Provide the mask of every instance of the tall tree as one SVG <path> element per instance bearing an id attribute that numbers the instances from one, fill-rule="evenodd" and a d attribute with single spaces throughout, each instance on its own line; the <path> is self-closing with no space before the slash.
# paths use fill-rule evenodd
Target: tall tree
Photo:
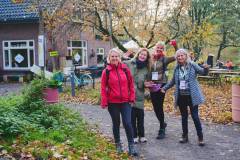
<path id="1" fill-rule="evenodd" d="M 216 60 L 218 60 L 221 56 L 221 51 L 226 48 L 229 47 L 240 47 L 240 5 L 239 0 L 223 0 L 225 1 L 217 2 L 215 8 L 216 6 L 217 13 L 215 19 L 212 21 L 218 26 L 217 31 L 218 36 L 219 34 L 219 40 L 214 44 L 218 46 L 218 51 Z"/>
<path id="2" fill-rule="evenodd" d="M 126 39 L 131 39 L 135 41 L 139 46 L 144 47 L 150 48 L 155 45 L 156 42 L 161 41 L 159 40 L 169 42 L 170 37 L 176 37 L 176 34 L 172 35 L 168 28 L 168 24 L 166 20 L 173 12 L 176 8 L 180 9 L 183 5 L 183 3 L 177 3 L 174 5 L 168 4 L 167 0 L 154 0 L 150 2 L 143 0 L 104 0 L 69 0 L 66 2 L 73 4 L 74 11 L 72 12 L 66 9 L 69 19 L 67 20 L 81 23 L 83 28 L 93 29 L 104 36 L 112 37 L 111 38 L 116 46 L 117 45 L 121 50 L 126 51 L 126 49 L 122 45 L 120 41 L 123 34 Z M 184 2 L 184 0 L 179 1 Z"/>
<path id="3" fill-rule="evenodd" d="M 197 57 L 201 55 L 202 50 L 208 43 L 207 44 L 208 40 L 212 35 L 214 30 L 214 27 L 210 22 L 211 19 L 214 18 L 214 1 L 210 0 L 191 0 L 189 4 L 188 13 L 188 15 L 184 18 L 185 22 L 182 29 L 183 33 L 182 38 L 184 46 L 187 48 L 194 50 L 195 53 L 197 53 Z"/>

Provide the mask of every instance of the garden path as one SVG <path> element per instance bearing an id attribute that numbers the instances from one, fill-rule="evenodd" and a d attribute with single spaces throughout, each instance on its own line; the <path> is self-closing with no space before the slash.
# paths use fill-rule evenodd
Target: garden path
<path id="1" fill-rule="evenodd" d="M 166 114 L 166 121 L 168 124 L 166 134 L 166 138 L 162 140 L 158 140 L 155 138 L 157 134 L 159 126 L 156 118 L 153 111 L 145 111 L 145 134 L 148 141 L 146 144 L 138 144 L 137 147 L 141 153 L 140 157 L 135 159 L 158 160 L 197 160 L 240 160 L 240 124 L 226 125 L 222 125 L 203 122 L 204 137 L 206 144 L 204 147 L 199 147 L 197 144 L 197 137 L 195 129 L 191 118 L 189 118 L 189 138 L 190 142 L 186 144 L 181 144 L 177 142 L 181 134 L 180 117 Z M 104 135 L 112 137 L 111 125 L 111 121 L 110 116 L 107 110 L 103 109 L 99 106 L 95 106 L 83 104 L 67 104 L 68 107 L 77 111 L 78 111 L 87 122 L 92 125 L 98 126 L 100 130 Z M 126 145 L 127 143 L 125 133 L 121 125 L 121 137 L 126 149 Z"/>

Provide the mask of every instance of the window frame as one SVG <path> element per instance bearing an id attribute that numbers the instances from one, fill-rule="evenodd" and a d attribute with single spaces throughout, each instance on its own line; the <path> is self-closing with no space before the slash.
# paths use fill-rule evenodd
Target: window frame
<path id="1" fill-rule="evenodd" d="M 74 59 L 73 54 L 73 49 L 82 49 L 83 52 L 82 55 L 83 53 L 82 57 L 83 55 L 82 61 L 82 65 L 79 66 L 82 67 L 87 67 L 88 65 L 88 54 L 87 45 L 87 41 L 85 40 L 68 40 L 67 43 L 67 49 L 68 55 L 70 52 L 70 55 L 67 56 L 72 56 L 72 59 Z M 81 42 L 82 45 L 79 47 L 74 46 L 73 48 L 72 43 L 73 42 Z M 84 63 L 85 61 L 86 59 L 86 64 Z M 70 47 L 69 45 L 70 43 Z"/>
<path id="2" fill-rule="evenodd" d="M 35 63 L 35 41 L 32 39 L 28 40 L 3 40 L 2 42 L 3 64 L 3 69 L 6 70 L 30 70 L 31 66 L 30 53 L 31 49 L 33 52 L 32 54 L 33 58 L 33 66 Z M 13 49 L 26 49 L 27 51 L 27 62 L 28 66 L 26 67 L 13 67 L 12 64 L 12 54 L 11 50 Z M 13 42 L 26 42 L 26 46 L 11 46 L 12 41 Z M 5 62 L 6 62 L 5 51 L 8 51 L 8 56 L 9 66 L 6 66 Z M 31 41 L 33 44 L 32 46 L 28 45 L 30 44 Z M 5 43 L 8 43 L 8 45 L 6 48 Z"/>
<path id="3" fill-rule="evenodd" d="M 105 52 L 105 48 L 101 47 L 100 47 L 96 49 L 96 56 L 101 55 L 103 56 L 103 60 L 104 60 Z M 102 64 L 98 64 L 98 63 L 97 61 L 97 66 L 104 66 L 104 61 Z M 97 52 L 101 50 L 102 50 L 104 52 Z"/>

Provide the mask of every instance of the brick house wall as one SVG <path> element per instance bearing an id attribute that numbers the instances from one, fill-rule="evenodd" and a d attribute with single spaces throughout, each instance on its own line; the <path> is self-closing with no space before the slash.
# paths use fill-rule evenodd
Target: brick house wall
<path id="1" fill-rule="evenodd" d="M 0 49 L 0 73 L 2 74 L 17 73 L 23 72 L 25 71 L 13 70 L 15 69 L 9 70 L 4 70 L 3 65 L 3 41 L 12 40 L 34 40 L 35 47 L 34 51 L 35 57 L 34 55 L 35 63 L 37 66 L 38 64 L 38 39 L 39 29 L 38 23 L 17 23 L 15 24 L 12 23 L 8 24 L 0 24 L 0 44 L 1 42 Z M 67 41 L 70 40 L 83 40 L 87 42 L 87 56 L 88 62 L 87 67 L 97 65 L 97 59 L 96 52 L 97 48 L 104 48 L 105 54 L 109 53 L 110 47 L 110 43 L 109 41 L 97 40 L 95 38 L 95 34 L 87 32 L 80 32 L 82 33 L 75 32 L 74 36 L 71 36 L 64 33 L 60 35 L 60 33 L 57 37 L 56 50 L 59 51 L 59 65 L 61 70 L 64 66 L 65 68 L 65 63 L 66 59 L 64 57 L 68 55 L 67 48 Z M 52 48 L 50 41 L 48 39 L 47 44 L 47 50 L 51 48 Z M 52 59 L 49 57 L 49 53 L 46 53 L 46 60 Z M 90 56 L 93 54 L 95 56 Z"/>
<path id="2" fill-rule="evenodd" d="M 8 68 L 9 69 L 4 68 L 4 60 L 3 41 L 34 40 L 34 64 L 38 65 L 38 50 L 39 20 L 39 16 L 37 12 L 29 12 L 28 8 L 31 3 L 30 1 L 24 1 L 19 4 L 15 4 L 10 1 L 0 1 L 0 10 L 1 8 L 0 17 L 0 76 L 6 74 L 8 75 L 11 74 L 15 75 L 24 74 L 30 70 L 25 66 L 26 62 L 24 58 L 24 63 L 18 62 L 19 63 L 13 62 L 18 60 L 10 58 L 11 63 Z M 49 37 L 45 36 L 46 41 L 45 56 L 45 65 L 48 65 L 47 61 L 56 64 L 57 68 L 64 69 L 66 61 L 66 56 L 68 56 L 68 41 L 74 40 L 79 41 L 81 40 L 87 42 L 86 54 L 87 52 L 87 62 L 86 67 L 97 65 L 97 57 L 96 52 L 98 48 L 103 48 L 106 55 L 110 49 L 110 41 L 96 40 L 94 30 L 92 29 L 81 31 L 75 27 L 71 27 L 64 29 L 61 25 L 57 27 L 57 32 L 55 47 L 52 46 L 51 41 Z M 23 49 L 20 42 L 14 42 L 12 47 L 8 52 L 6 49 L 6 54 L 13 55 L 17 58 L 21 56 L 16 49 Z M 28 56 L 28 67 L 33 64 L 31 54 L 32 56 L 32 47 L 30 47 L 30 41 L 28 42 L 28 54 L 31 50 L 31 52 Z M 56 50 L 60 53 L 58 57 L 50 57 L 48 51 L 50 49 Z M 71 8 L 72 4 L 67 2 L 66 9 Z M 13 44 L 10 42 L 5 44 L 8 45 Z M 46 35 L 48 34 L 45 29 Z M 8 53 L 11 52 L 11 54 Z"/>
<path id="3" fill-rule="evenodd" d="M 55 46 L 56 44 L 55 51 L 56 49 L 59 53 L 59 65 L 61 70 L 64 66 L 65 67 L 66 56 L 68 56 L 67 46 L 67 42 L 70 41 L 75 41 L 73 40 L 80 41 L 78 40 L 86 41 L 87 45 L 87 67 L 94 66 L 98 65 L 97 64 L 97 57 L 96 52 L 98 48 L 104 48 L 105 56 L 106 56 L 110 49 L 110 42 L 108 41 L 100 40 L 96 40 L 95 38 L 95 34 L 89 32 L 84 31 L 86 32 L 75 31 L 70 32 L 75 34 L 70 34 L 63 33 L 61 34 L 59 33 L 56 39 L 56 41 Z M 48 39 L 47 44 L 48 49 L 52 48 L 51 42 Z M 47 61 L 48 61 L 54 58 L 49 57 L 49 53 L 47 53 Z M 55 61 L 57 61 L 56 58 Z"/>
<path id="4" fill-rule="evenodd" d="M 35 64 L 38 64 L 38 58 L 37 54 L 38 50 L 38 23 L 19 23 L 13 24 L 15 23 L 11 23 L 7 24 L 0 24 L 0 73 L 4 74 L 5 73 L 18 72 L 22 72 L 24 71 L 10 70 L 11 71 L 5 70 L 3 68 L 3 45 L 3 41 L 10 40 L 34 40 L 34 54 Z"/>

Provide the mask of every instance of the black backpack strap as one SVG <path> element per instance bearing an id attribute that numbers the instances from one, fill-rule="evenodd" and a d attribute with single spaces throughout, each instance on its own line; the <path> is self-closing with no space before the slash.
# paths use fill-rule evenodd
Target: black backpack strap
<path id="1" fill-rule="evenodd" d="M 123 70 L 126 75 L 127 80 L 129 80 L 128 77 L 127 68 L 123 68 Z"/>
<path id="2" fill-rule="evenodd" d="M 106 68 L 106 85 L 108 85 L 108 83 L 110 71 Z"/>

